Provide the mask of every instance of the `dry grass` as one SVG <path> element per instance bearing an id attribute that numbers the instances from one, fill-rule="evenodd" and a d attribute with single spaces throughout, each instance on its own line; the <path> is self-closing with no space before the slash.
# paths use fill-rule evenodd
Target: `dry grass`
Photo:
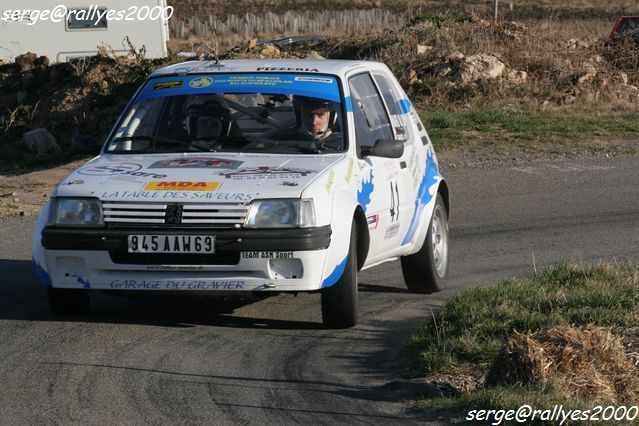
<path id="1" fill-rule="evenodd" d="M 563 403 L 569 409 L 590 409 L 599 403 L 635 404 L 639 397 L 639 370 L 635 367 L 637 334 L 639 327 L 639 266 L 632 264 L 617 266 L 605 264 L 586 270 L 566 262 L 524 280 L 509 280 L 490 287 L 465 290 L 446 303 L 413 337 L 409 345 L 409 352 L 414 355 L 413 374 L 423 376 L 428 382 L 448 376 L 453 378 L 450 383 L 455 384 L 455 377 L 460 376 L 468 383 L 468 374 L 479 387 L 458 390 L 440 398 L 424 399 L 418 404 L 427 412 L 443 414 L 450 418 L 451 413 L 465 414 L 469 407 L 492 409 L 510 409 L 525 404 L 544 409 Z"/>
<path id="2" fill-rule="evenodd" d="M 487 381 L 492 384 L 529 384 L 538 382 L 545 386 L 552 384 L 568 398 L 576 398 L 589 401 L 606 401 L 614 403 L 635 403 L 639 397 L 639 372 L 624 352 L 621 338 L 612 334 L 608 328 L 588 326 L 582 329 L 570 326 L 561 326 L 542 331 L 522 333 L 516 332 L 508 339 L 502 352 L 495 362 Z"/>

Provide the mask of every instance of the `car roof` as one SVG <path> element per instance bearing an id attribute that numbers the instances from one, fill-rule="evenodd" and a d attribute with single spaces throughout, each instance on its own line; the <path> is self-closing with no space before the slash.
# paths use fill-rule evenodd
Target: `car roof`
<path id="1" fill-rule="evenodd" d="M 378 62 L 355 60 L 325 60 L 256 59 L 252 60 L 220 60 L 218 64 L 217 60 L 201 61 L 192 61 L 179 63 L 160 68 L 153 72 L 149 77 L 157 77 L 181 74 L 233 73 L 238 72 L 300 72 L 326 74 L 341 76 L 352 70 L 360 68 L 364 70 L 384 70 L 388 68 L 383 64 Z"/>

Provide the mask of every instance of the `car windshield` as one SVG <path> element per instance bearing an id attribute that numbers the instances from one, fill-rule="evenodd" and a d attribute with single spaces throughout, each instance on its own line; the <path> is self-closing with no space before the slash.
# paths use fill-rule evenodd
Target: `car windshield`
<path id="1" fill-rule="evenodd" d="M 616 34 L 617 37 L 624 37 L 632 35 L 639 33 L 639 17 L 628 17 L 623 19 L 622 19 L 617 29 Z"/>
<path id="2" fill-rule="evenodd" d="M 106 147 L 108 153 L 143 153 L 204 151 L 211 152 L 246 152 L 319 154 L 344 151 L 346 146 L 343 130 L 342 104 L 337 78 L 324 75 L 259 73 L 239 74 L 213 74 L 166 77 L 150 79 L 118 123 Z"/>

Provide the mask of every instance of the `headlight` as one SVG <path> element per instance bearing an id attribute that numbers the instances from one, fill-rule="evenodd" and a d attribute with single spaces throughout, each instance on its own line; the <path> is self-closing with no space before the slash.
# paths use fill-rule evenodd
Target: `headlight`
<path id="1" fill-rule="evenodd" d="M 245 227 L 254 228 L 279 228 L 310 227 L 315 226 L 315 215 L 313 203 L 312 199 L 280 199 L 278 200 L 259 200 L 253 201 L 249 210 L 245 223 Z"/>
<path id="2" fill-rule="evenodd" d="M 64 198 L 58 198 L 55 203 L 53 213 L 53 224 L 64 226 L 96 226 L 104 224 L 102 214 L 100 202 L 96 199 Z"/>

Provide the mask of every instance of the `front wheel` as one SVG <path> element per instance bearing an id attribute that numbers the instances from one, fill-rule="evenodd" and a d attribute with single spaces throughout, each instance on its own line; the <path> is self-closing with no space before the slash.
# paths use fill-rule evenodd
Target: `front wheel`
<path id="1" fill-rule="evenodd" d="M 356 248 L 357 242 L 356 229 L 356 225 L 353 221 L 351 229 L 350 242 L 349 250 L 344 271 L 337 283 L 330 287 L 323 289 L 321 295 L 321 302 L 323 323 L 326 328 L 347 328 L 356 325 L 358 320 L 357 268 L 357 252 Z"/>
<path id="2" fill-rule="evenodd" d="M 83 314 L 88 313 L 90 306 L 90 298 L 87 290 L 79 289 L 66 289 L 47 287 L 48 302 L 51 309 L 57 315 Z"/>
<path id="3" fill-rule="evenodd" d="M 448 272 L 448 213 L 440 195 L 438 193 L 426 238 L 421 249 L 417 252 L 411 255 L 401 257 L 402 271 L 407 288 L 412 292 L 426 294 L 437 292 L 445 289 Z"/>

